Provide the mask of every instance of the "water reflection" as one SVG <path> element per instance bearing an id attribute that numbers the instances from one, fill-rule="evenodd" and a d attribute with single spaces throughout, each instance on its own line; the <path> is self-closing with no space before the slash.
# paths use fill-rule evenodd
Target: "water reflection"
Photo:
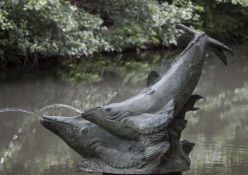
<path id="1" fill-rule="evenodd" d="M 230 67 L 222 68 L 214 64 L 212 59 L 208 64 L 204 72 L 206 72 L 202 78 L 199 86 L 196 91 L 202 94 L 207 98 L 200 104 L 201 108 L 198 112 L 188 115 L 188 126 L 185 131 L 183 137 L 197 143 L 191 156 L 192 162 L 191 170 L 184 174 L 247 174 L 248 168 L 246 165 L 248 162 L 248 137 L 246 136 L 248 133 L 248 77 L 248 66 L 247 51 L 241 50 L 241 54 L 236 52 L 235 61 L 231 62 Z"/>
<path id="2" fill-rule="evenodd" d="M 248 162 L 248 118 L 248 62 L 246 49 L 242 47 L 236 48 L 235 58 L 231 62 L 228 67 L 224 67 L 215 57 L 209 56 L 200 83 L 195 91 L 206 98 L 198 105 L 202 108 L 197 112 L 188 114 L 188 126 L 183 134 L 183 139 L 187 139 L 196 143 L 194 150 L 191 155 L 192 163 L 191 170 L 183 173 L 187 175 L 210 174 L 247 174 L 248 170 L 247 164 Z M 148 61 L 144 63 L 136 62 L 134 65 L 130 63 L 129 67 L 121 67 L 121 65 L 115 65 L 112 69 L 105 67 L 109 73 L 103 73 L 105 81 L 99 81 L 87 84 L 83 82 L 72 83 L 58 79 L 53 76 L 34 77 L 30 77 L 19 79 L 7 78 L 0 84 L 0 108 L 5 107 L 18 107 L 30 110 L 35 110 L 47 105 L 58 103 L 71 105 L 82 110 L 106 103 L 125 99 L 137 92 L 146 84 L 145 79 L 147 74 L 151 69 L 148 64 L 154 64 L 154 61 Z M 1 165 L 0 174 L 9 175 L 27 175 L 31 174 L 42 175 L 79 174 L 75 172 L 75 167 L 80 158 L 76 153 L 72 150 L 59 138 L 42 127 L 36 118 L 25 118 L 25 114 L 15 113 L 0 113 L 0 158 L 4 156 L 4 161 Z M 78 115 L 77 113 L 63 109 L 58 110 L 50 110 L 48 114 L 62 114 L 68 116 Z M 153 56 L 151 60 L 157 60 L 160 53 Z M 159 68 L 158 63 L 151 68 Z"/>

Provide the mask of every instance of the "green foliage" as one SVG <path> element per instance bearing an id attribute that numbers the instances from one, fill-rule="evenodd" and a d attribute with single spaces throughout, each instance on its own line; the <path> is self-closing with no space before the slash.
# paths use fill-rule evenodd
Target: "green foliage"
<path id="1" fill-rule="evenodd" d="M 9 56 L 11 55 L 15 56 L 22 55 L 26 56 L 39 54 L 45 56 L 55 56 L 59 55 L 66 56 L 68 55 L 79 56 L 92 54 L 99 51 L 100 49 L 105 50 L 111 49 L 108 43 L 103 40 L 100 36 L 96 34 L 102 24 L 102 20 L 97 16 L 92 15 L 72 5 L 68 2 L 63 0 L 55 0 L 51 1 L 47 0 L 36 0 L 14 1 L 6 0 L 1 2 L 0 23 L 1 28 L 0 35 L 0 45 L 3 50 L 5 55 Z"/>
<path id="2" fill-rule="evenodd" d="M 133 47 L 138 47 L 144 49 L 150 45 L 156 46 L 161 45 L 176 44 L 176 39 L 177 31 L 175 28 L 175 23 L 183 23 L 189 21 L 196 20 L 200 17 L 194 13 L 195 8 L 190 1 L 186 3 L 181 3 L 179 7 L 177 4 L 169 4 L 165 2 L 160 5 L 158 1 L 150 0 L 105 0 L 107 1 L 96 0 L 99 5 L 97 10 L 106 20 L 111 20 L 113 24 L 113 28 L 111 34 L 115 33 L 113 37 L 108 35 L 109 34 L 107 31 L 106 40 L 108 41 L 114 46 L 116 50 L 120 50 L 124 48 Z"/>
<path id="3" fill-rule="evenodd" d="M 217 2 L 222 3 L 231 3 L 235 5 L 240 5 L 244 7 L 248 7 L 248 1 L 246 0 L 216 0 Z"/>
<path id="4" fill-rule="evenodd" d="M 92 1 L 82 0 L 82 8 L 77 7 L 64 0 L 4 0 L 0 2 L 0 61 L 25 62 L 42 58 L 48 58 L 56 56 L 71 57 L 77 57 L 88 56 L 97 53 L 114 51 L 121 52 L 125 50 L 138 50 L 161 46 L 167 46 L 171 44 L 176 44 L 176 40 L 178 32 L 175 28 L 175 23 L 184 23 L 203 30 L 217 38 L 223 40 L 233 41 L 242 39 L 247 37 L 248 21 L 248 0 L 213 0 L 209 1 L 197 0 L 176 0 L 172 1 L 142 0 L 96 0 Z M 90 2 L 90 6 L 86 4 Z M 85 7 L 93 7 L 90 9 Z"/>
<path id="5" fill-rule="evenodd" d="M 248 0 L 219 0 L 203 1 L 191 0 L 196 4 L 201 7 L 202 7 L 203 11 L 199 13 L 201 18 L 198 20 L 203 22 L 197 27 L 204 29 L 208 33 L 218 39 L 224 41 L 233 42 L 245 40 L 248 36 Z"/>
<path id="6" fill-rule="evenodd" d="M 100 1 L 96 1 L 97 7 L 97 13 L 104 18 L 113 20 L 114 24 L 111 30 L 106 27 L 101 27 L 104 21 L 97 15 L 93 15 L 72 5 L 68 1 L 62 0 L 56 0 L 52 1 L 48 0 L 12 0 L 1 1 L 0 24 L 1 29 L 0 34 L 1 57 L 10 60 L 19 57 L 31 58 L 56 56 L 60 55 L 65 56 L 87 56 L 94 53 L 98 53 L 104 51 L 121 51 L 126 48 L 147 48 L 148 44 L 157 46 L 161 44 L 175 43 L 175 23 L 191 19 L 193 16 L 192 6 L 185 5 L 177 8 L 174 4 L 163 3 L 161 6 L 157 1 L 133 0 L 123 0 L 119 1 L 115 0 Z"/>

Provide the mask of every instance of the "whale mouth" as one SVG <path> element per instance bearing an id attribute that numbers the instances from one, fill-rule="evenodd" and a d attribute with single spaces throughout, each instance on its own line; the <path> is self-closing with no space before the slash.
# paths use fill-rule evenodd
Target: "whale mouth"
<path id="1" fill-rule="evenodd" d="M 59 119 L 63 117 L 53 116 L 42 116 L 40 120 L 41 124 L 45 126 L 45 127 L 50 125 L 54 125 L 59 124 L 57 125 L 61 124 L 68 125 L 69 123 L 65 120 Z"/>
<path id="2" fill-rule="evenodd" d="M 42 116 L 40 120 L 41 123 L 44 127 L 53 132 L 56 134 L 60 134 L 58 133 L 61 132 L 61 131 L 67 129 L 65 130 L 71 129 L 75 127 L 75 122 L 72 121 L 76 119 L 73 117 L 69 117 L 53 116 Z"/>

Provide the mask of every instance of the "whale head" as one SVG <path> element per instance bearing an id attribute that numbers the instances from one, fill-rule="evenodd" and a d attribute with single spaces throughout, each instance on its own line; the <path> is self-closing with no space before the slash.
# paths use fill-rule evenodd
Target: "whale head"
<path id="1" fill-rule="evenodd" d="M 91 122 L 98 123 L 102 121 L 103 120 L 111 120 L 113 121 L 119 117 L 119 115 L 117 114 L 112 114 L 109 110 L 108 112 L 109 108 L 106 109 L 105 107 L 97 107 L 87 110 L 81 114 L 81 118 L 82 117 L 85 119 L 90 121 Z"/>
<path id="2" fill-rule="evenodd" d="M 99 132 L 97 128 L 95 128 L 95 124 L 91 123 L 79 116 L 77 117 L 70 117 L 50 116 L 43 116 L 40 120 L 40 121 L 43 126 L 57 135 L 62 139 L 72 148 L 82 156 L 85 157 L 95 157 L 96 155 L 96 148 L 102 141 L 97 136 Z"/>

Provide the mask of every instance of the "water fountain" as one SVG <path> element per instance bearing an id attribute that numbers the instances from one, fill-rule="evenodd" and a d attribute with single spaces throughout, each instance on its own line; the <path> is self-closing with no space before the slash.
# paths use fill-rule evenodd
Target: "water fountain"
<path id="1" fill-rule="evenodd" d="M 191 40 L 187 42 L 187 46 L 177 57 L 170 66 L 166 66 L 167 70 L 163 70 L 161 74 L 153 70 L 148 76 L 146 88 L 132 98 L 119 103 L 114 103 L 96 107 L 82 112 L 74 108 L 70 108 L 80 113 L 80 115 L 75 117 L 47 116 L 42 115 L 40 112 L 52 107 L 58 107 L 61 105 L 55 105 L 42 108 L 38 113 L 42 125 L 60 137 L 73 149 L 84 158 L 78 165 L 78 170 L 85 172 L 96 172 L 112 174 L 161 174 L 179 172 L 189 170 L 191 161 L 188 156 L 195 144 L 185 140 L 180 140 L 182 131 L 185 129 L 187 122 L 185 119 L 186 112 L 198 110 L 194 106 L 197 101 L 202 98 L 200 95 L 194 95 L 193 92 L 200 78 L 205 59 L 206 49 L 210 46 L 225 65 L 227 61 L 223 51 L 229 51 L 232 55 L 232 50 L 218 41 L 208 36 L 203 32 L 199 32 L 182 25 L 178 25 L 178 28 L 184 30 Z M 62 105 L 60 107 L 69 107 Z"/>

